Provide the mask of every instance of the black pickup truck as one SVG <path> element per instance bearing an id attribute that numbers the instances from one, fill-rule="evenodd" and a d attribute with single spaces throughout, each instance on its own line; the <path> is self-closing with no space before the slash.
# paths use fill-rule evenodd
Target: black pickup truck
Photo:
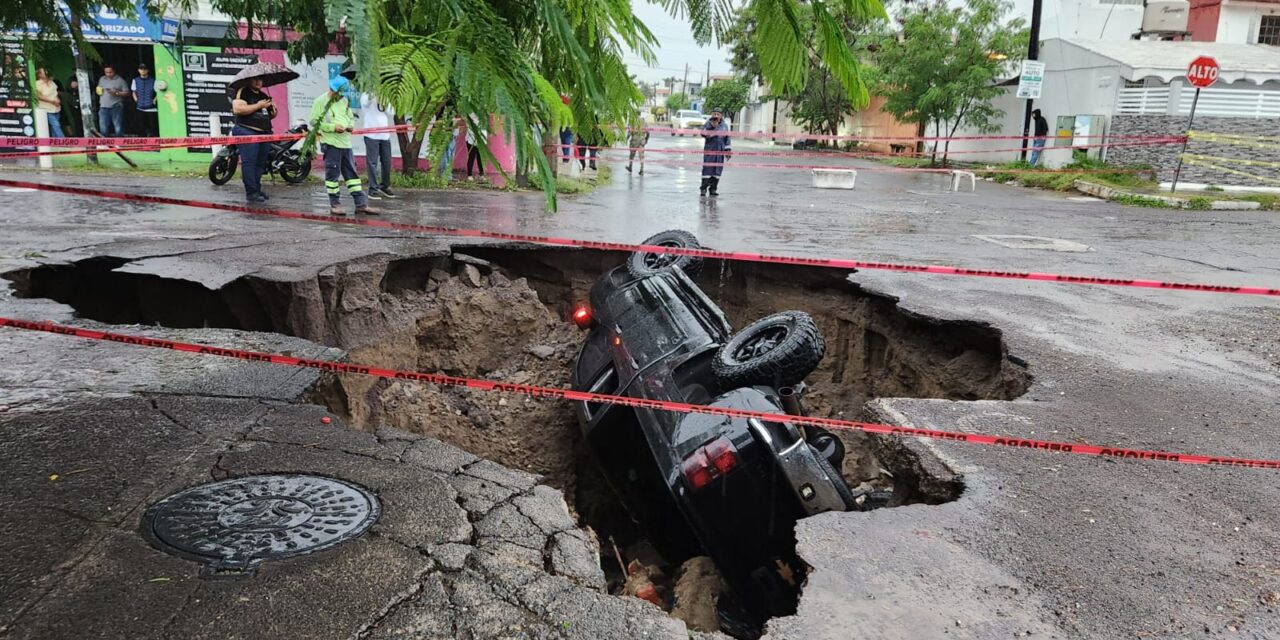
<path id="1" fill-rule="evenodd" d="M 840 441 L 825 430 L 788 423 L 675 412 L 582 402 L 576 408 L 586 443 L 614 491 L 660 552 L 669 559 L 709 554 L 732 589 L 739 622 L 744 612 L 758 624 L 768 617 L 793 613 L 803 570 L 794 554 L 794 527 L 797 519 L 823 512 L 870 508 L 878 499 L 852 491 L 838 472 L 845 452 Z M 575 362 L 572 380 L 574 389 L 657 400 L 738 408 L 775 413 L 798 412 L 804 379 L 820 364 L 825 344 L 811 316 L 795 310 L 766 316 L 734 334 L 723 313 L 690 278 L 702 267 L 698 257 L 639 252 L 600 278 L 590 291 L 589 304 L 575 312 L 575 320 L 590 330 Z M 696 238 L 684 231 L 665 231 L 645 241 L 646 245 L 698 247 Z"/>

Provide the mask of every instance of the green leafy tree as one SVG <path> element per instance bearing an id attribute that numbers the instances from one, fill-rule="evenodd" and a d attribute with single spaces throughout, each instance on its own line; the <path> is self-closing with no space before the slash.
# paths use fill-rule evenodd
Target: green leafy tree
<path id="1" fill-rule="evenodd" d="M 901 17 L 901 37 L 883 37 L 878 41 L 875 77 L 879 90 L 887 99 L 883 109 L 901 121 L 917 123 L 923 127 L 932 124 L 935 136 L 952 137 L 962 125 L 984 131 L 993 131 L 1003 113 L 990 102 L 1005 91 L 997 82 L 1008 76 L 1026 49 L 1028 36 L 1021 19 L 1006 20 L 1012 5 L 1004 0 L 971 0 L 963 5 L 954 7 L 941 0 L 934 2 L 907 5 Z M 947 157 L 949 142 L 943 147 L 943 163 Z M 938 158 L 935 144 L 934 161 Z"/>
<path id="2" fill-rule="evenodd" d="M 684 92 L 677 92 L 670 95 L 666 100 L 665 104 L 669 112 L 673 112 L 688 108 L 690 104 L 690 99 Z"/>
<path id="3" fill-rule="evenodd" d="M 717 82 L 703 91 L 702 97 L 705 105 L 704 110 L 708 107 L 721 109 L 728 114 L 735 115 L 746 106 L 749 88 L 746 82 L 739 79 L 731 79 Z"/>
<path id="4" fill-rule="evenodd" d="M 530 163 L 540 174 L 550 202 L 554 203 L 553 165 L 532 153 L 541 142 L 544 155 L 554 148 L 554 132 L 564 125 L 587 131 L 599 125 L 606 136 L 629 117 L 642 97 L 621 59 L 624 51 L 635 51 L 645 62 L 652 62 L 653 34 L 635 17 L 631 0 L 213 0 L 213 8 L 253 24 L 286 24 L 304 36 L 289 46 L 292 58 L 319 58 L 332 42 L 357 62 L 362 86 L 371 88 L 420 125 L 443 116 L 447 107 L 465 115 L 481 133 L 488 113 L 500 116 L 522 167 Z M 819 57 L 853 102 L 866 100 L 868 90 L 842 32 L 844 20 L 860 21 L 885 16 L 879 0 L 747 0 L 749 9 L 762 18 L 754 35 L 762 76 L 776 89 L 794 91 L 802 90 L 810 59 Z M 675 17 L 686 19 L 696 40 L 702 43 L 722 42 L 734 19 L 731 0 L 654 0 Z M 425 131 L 419 126 L 409 149 L 400 140 L 411 171 Z M 813 20 L 813 38 L 802 33 L 801 14 Z M 156 0 L 158 4 L 192 6 L 196 0 Z M 492 160 L 486 138 L 480 137 L 481 154 Z M 568 109 L 560 100 L 561 94 L 569 97 Z"/>
<path id="5" fill-rule="evenodd" d="M 0 3 L 0 33 L 15 31 L 25 31 L 35 38 L 42 40 L 73 40 L 83 46 L 82 26 L 98 26 L 97 17 L 101 10 L 108 10 L 123 16 L 136 17 L 136 3 L 132 0 L 6 0 Z M 35 28 L 27 29 L 30 24 Z"/>
<path id="6" fill-rule="evenodd" d="M 855 112 L 854 104 L 829 71 L 819 66 L 815 66 L 810 69 L 809 77 L 803 90 L 798 94 L 787 97 L 792 104 L 791 118 L 801 125 L 807 132 L 831 135 L 837 135 L 845 117 Z"/>
<path id="7" fill-rule="evenodd" d="M 841 69 L 828 63 L 821 54 L 825 37 L 819 12 L 812 6 L 806 6 L 807 10 L 799 13 L 798 18 L 803 40 L 808 51 L 803 84 L 797 89 L 769 85 L 772 98 L 787 100 L 791 106 L 791 118 L 811 133 L 836 134 L 845 117 L 868 103 L 868 94 L 850 95 L 838 74 Z M 756 11 L 749 6 L 737 13 L 734 25 L 727 34 L 731 66 L 739 74 L 749 79 L 763 77 L 763 58 L 758 43 L 761 22 Z M 849 11 L 837 11 L 831 16 L 838 24 L 845 48 L 851 52 L 865 47 L 864 43 L 874 42 L 875 36 L 883 27 L 884 20 L 874 16 L 870 18 Z"/>

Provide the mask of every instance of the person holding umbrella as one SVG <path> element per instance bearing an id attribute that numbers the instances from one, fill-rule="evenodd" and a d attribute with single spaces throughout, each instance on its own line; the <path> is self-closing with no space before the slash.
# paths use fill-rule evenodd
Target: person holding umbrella
<path id="1" fill-rule="evenodd" d="M 727 126 L 723 120 L 722 110 L 713 107 L 711 116 L 704 126 L 701 134 L 704 138 L 704 150 L 700 195 L 718 196 L 718 183 L 723 172 L 724 164 L 729 156 L 731 144 Z"/>
<path id="2" fill-rule="evenodd" d="M 267 86 L 284 83 L 298 77 L 297 73 L 281 65 L 273 63 L 257 63 L 246 67 L 237 74 L 229 85 L 234 119 L 232 136 L 254 136 L 269 135 L 272 131 L 271 121 L 277 112 L 272 99 L 263 89 Z M 266 202 L 268 198 L 261 188 L 261 177 L 268 167 L 270 142 L 237 145 L 242 163 L 242 180 L 248 201 L 256 203 Z"/>

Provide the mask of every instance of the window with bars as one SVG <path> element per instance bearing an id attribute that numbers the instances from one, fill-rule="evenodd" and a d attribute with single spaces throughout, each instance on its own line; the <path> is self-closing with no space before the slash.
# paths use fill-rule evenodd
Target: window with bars
<path id="1" fill-rule="evenodd" d="M 1257 42 L 1261 44 L 1280 46 L 1280 16 L 1276 15 L 1261 16 L 1261 19 Z"/>

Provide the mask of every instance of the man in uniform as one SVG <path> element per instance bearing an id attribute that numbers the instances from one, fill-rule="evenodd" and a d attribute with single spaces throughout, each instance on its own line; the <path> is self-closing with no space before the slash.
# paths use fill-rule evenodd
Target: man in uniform
<path id="1" fill-rule="evenodd" d="M 378 214 L 376 210 L 369 207 L 354 160 L 351 132 L 355 129 L 355 115 L 350 107 L 347 95 L 351 89 L 349 80 L 341 75 L 330 80 L 330 90 L 318 97 L 313 105 L 310 119 L 312 126 L 318 133 L 325 169 L 325 185 L 329 198 L 331 215 L 345 215 L 345 211 L 340 204 L 340 179 L 344 182 L 354 201 L 356 214 Z"/>

